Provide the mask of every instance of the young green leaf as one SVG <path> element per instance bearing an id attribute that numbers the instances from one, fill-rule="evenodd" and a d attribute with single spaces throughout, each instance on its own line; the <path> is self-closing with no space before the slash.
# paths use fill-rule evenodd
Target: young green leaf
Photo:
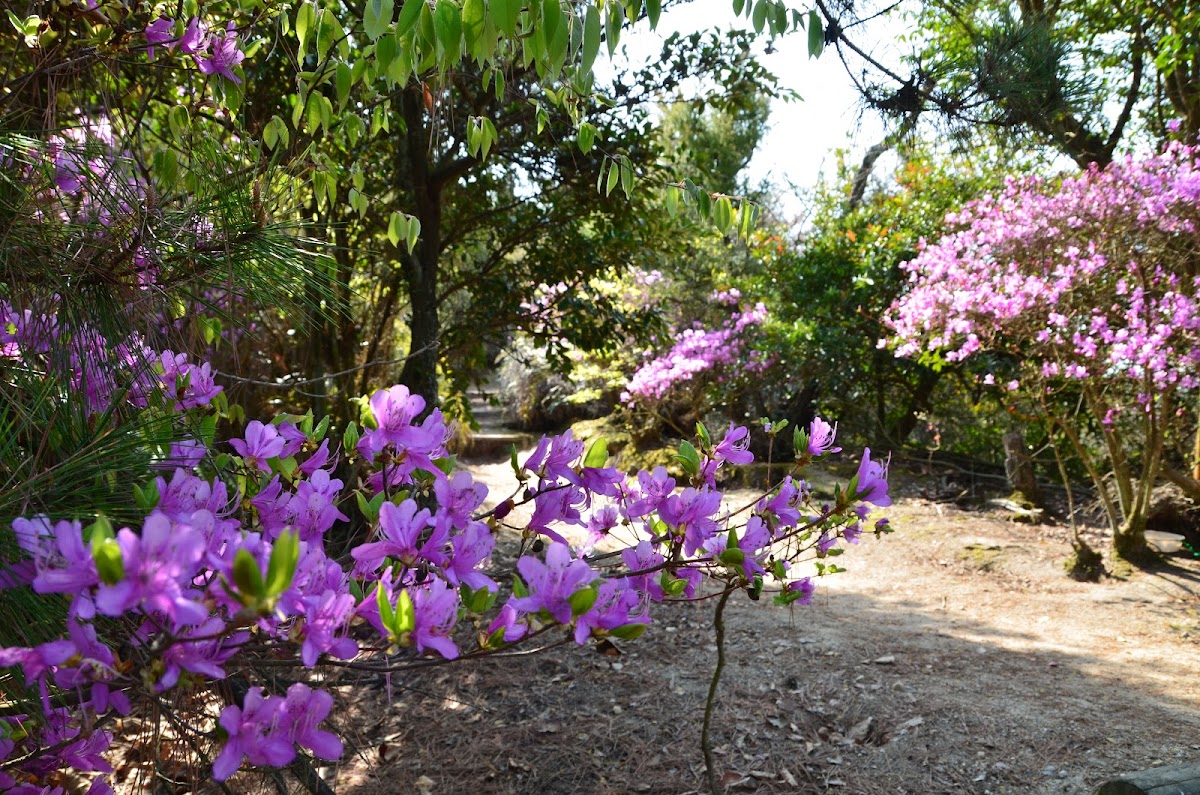
<path id="1" fill-rule="evenodd" d="M 522 5 L 522 0 L 491 0 L 489 5 L 496 27 L 509 38 L 516 35 L 518 20 Z"/>
<path id="2" fill-rule="evenodd" d="M 609 456 L 606 439 L 602 436 L 593 441 L 584 458 L 583 466 L 590 468 L 603 468 L 607 463 Z"/>
<path id="3" fill-rule="evenodd" d="M 405 0 L 397 21 L 396 34 L 397 37 L 404 37 L 416 24 L 420 18 L 421 9 L 427 5 L 426 0 Z"/>
<path id="4" fill-rule="evenodd" d="M 600 13 L 594 5 L 588 4 L 584 15 L 583 38 L 580 67 L 583 72 L 590 73 L 592 69 L 599 51 L 601 36 L 601 24 Z"/>
<path id="5" fill-rule="evenodd" d="M 405 215 L 399 211 L 393 211 L 390 216 L 387 234 L 389 241 L 394 246 L 398 247 L 401 240 L 406 238 L 406 234 L 407 224 Z"/>
<path id="6" fill-rule="evenodd" d="M 394 10 L 394 0 L 367 0 L 363 14 L 364 30 L 370 40 L 375 41 L 381 37 L 391 23 Z"/>
<path id="7" fill-rule="evenodd" d="M 819 57 L 823 51 L 824 41 L 824 32 L 820 15 L 817 10 L 814 9 L 809 12 L 808 29 L 808 49 L 810 58 Z"/>
<path id="8" fill-rule="evenodd" d="M 236 553 L 232 569 L 234 582 L 242 596 L 243 603 L 249 605 L 261 602 L 264 597 L 264 586 L 261 571 L 257 562 L 247 549 L 243 548 Z"/>
<path id="9" fill-rule="evenodd" d="M 299 60 L 303 61 L 306 52 L 310 34 L 313 29 L 315 20 L 315 10 L 311 2 L 303 2 L 297 10 L 295 25 L 294 25 L 298 41 L 298 50 Z"/>
<path id="10" fill-rule="evenodd" d="M 269 560 L 265 593 L 266 599 L 271 600 L 275 599 L 285 592 L 291 584 L 295 573 L 300 554 L 298 534 L 294 531 L 286 530 L 274 542 Z"/>
<path id="11" fill-rule="evenodd" d="M 587 122 L 583 122 L 579 127 L 577 138 L 578 145 L 581 151 L 585 154 L 589 152 L 593 147 L 596 131 L 594 126 Z"/>

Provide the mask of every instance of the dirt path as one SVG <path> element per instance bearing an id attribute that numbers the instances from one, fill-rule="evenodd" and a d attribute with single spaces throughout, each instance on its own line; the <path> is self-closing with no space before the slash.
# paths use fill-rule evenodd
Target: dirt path
<path id="1" fill-rule="evenodd" d="M 1094 585 L 1071 582 L 1058 566 L 1067 549 L 1066 530 L 1015 524 L 996 514 L 964 511 L 908 497 L 889 512 L 899 532 L 880 542 L 867 538 L 844 558 L 850 571 L 822 581 L 815 606 L 789 611 L 735 597 L 727 611 L 729 662 L 722 685 L 714 738 L 717 762 L 730 792 L 791 793 L 1087 793 L 1117 773 L 1200 758 L 1200 563 L 1177 557 L 1169 568 Z M 391 705 L 382 691 L 362 696 L 354 723 L 362 753 L 338 772 L 339 793 L 683 793 L 703 788 L 703 766 L 698 744 L 704 699 L 714 658 L 710 603 L 660 606 L 644 639 L 622 644 L 619 657 L 569 645 L 527 658 L 440 668 L 394 681 Z M 485 480 L 503 473 L 483 467 L 476 470 Z"/>

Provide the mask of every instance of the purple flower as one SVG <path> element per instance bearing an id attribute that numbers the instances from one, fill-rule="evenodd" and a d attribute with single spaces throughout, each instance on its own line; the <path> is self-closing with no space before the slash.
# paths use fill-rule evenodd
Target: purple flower
<path id="1" fill-rule="evenodd" d="M 829 453 L 835 453 L 840 452 L 842 448 L 833 446 L 836 433 L 836 423 L 832 426 L 820 418 L 816 417 L 811 421 L 807 452 L 814 457 Z"/>
<path id="2" fill-rule="evenodd" d="M 211 55 L 206 58 L 198 55 L 194 57 L 201 72 L 208 75 L 218 74 L 237 84 L 241 84 L 241 79 L 234 73 L 233 69 L 244 60 L 245 56 L 238 47 L 238 35 L 234 23 L 230 22 L 224 35 L 213 40 Z"/>
<path id="3" fill-rule="evenodd" d="M 637 518 L 651 513 L 657 510 L 662 502 L 672 493 L 676 485 L 676 481 L 668 475 L 667 470 L 661 466 L 656 466 L 652 472 L 638 471 L 638 485 L 640 489 L 640 496 L 629 505 L 627 513 L 630 518 Z"/>
<path id="4" fill-rule="evenodd" d="M 226 743 L 213 763 L 213 778 L 220 782 L 226 780 L 235 773 L 245 758 L 253 765 L 285 766 L 295 758 L 295 749 L 290 739 L 275 729 L 283 701 L 275 697 L 263 697 L 261 687 L 253 687 L 246 693 L 242 708 L 232 704 L 222 710 L 218 723 L 227 735 Z"/>
<path id="5" fill-rule="evenodd" d="M 171 471 L 181 468 L 190 470 L 199 464 L 204 458 L 207 453 L 207 448 L 202 441 L 192 439 L 186 439 L 171 443 L 169 456 L 152 464 L 153 469 Z"/>
<path id="6" fill-rule="evenodd" d="M 207 546 L 205 538 L 191 526 L 181 523 L 174 523 L 163 513 L 156 511 L 146 519 L 140 536 L 125 527 L 118 532 L 117 539 L 124 565 L 124 579 L 114 585 L 100 585 L 96 597 L 96 607 L 102 614 L 116 617 L 134 608 L 159 612 L 169 617 L 176 626 L 200 623 L 208 617 L 208 609 L 184 595 L 184 585 L 192 580 Z"/>
<path id="7" fill-rule="evenodd" d="M 465 527 L 470 520 L 472 512 L 476 510 L 487 497 L 487 487 L 481 483 L 476 483 L 469 472 L 462 469 L 446 480 L 434 480 L 434 494 L 437 500 L 438 508 L 435 520 L 456 528 Z"/>
<path id="8" fill-rule="evenodd" d="M 59 521 L 50 528 L 48 518 L 38 517 L 33 520 L 19 518 L 13 521 L 13 528 L 18 538 L 18 544 L 32 555 L 37 573 L 32 583 L 36 593 L 60 593 L 77 594 L 97 584 L 99 580 L 94 558 L 87 544 L 82 539 L 82 524 L 77 521 Z"/>
<path id="9" fill-rule="evenodd" d="M 273 425 L 265 425 L 258 421 L 251 421 L 247 426 L 244 440 L 235 438 L 230 440 L 230 444 L 242 458 L 247 467 L 269 473 L 271 469 L 267 461 L 280 456 L 284 448 L 285 440 L 279 436 L 278 430 Z"/>
<path id="10" fill-rule="evenodd" d="M 311 476 L 316 471 L 324 466 L 331 458 L 329 450 L 329 439 L 324 439 L 316 451 L 315 451 L 303 462 L 299 466 L 300 471 L 307 476 Z M 333 464 L 332 468 L 336 467 L 336 456 Z"/>
<path id="11" fill-rule="evenodd" d="M 798 505 L 805 495 L 805 484 L 802 480 L 797 484 L 788 476 L 784 480 L 775 494 L 760 501 L 756 507 L 757 511 L 764 515 L 770 525 L 776 530 L 795 526 L 801 520 Z"/>
<path id="12" fill-rule="evenodd" d="M 343 744 L 333 733 L 316 728 L 318 724 L 327 717 L 333 705 L 333 696 L 325 690 L 313 690 L 303 683 L 295 683 L 289 687 L 279 715 L 279 731 L 300 747 L 310 750 L 314 756 L 329 761 L 336 761 L 342 756 Z"/>
<path id="13" fill-rule="evenodd" d="M 518 571 L 528 586 L 529 596 L 511 598 L 510 603 L 519 610 L 528 613 L 535 613 L 543 609 L 561 624 L 568 624 L 572 617 L 572 610 L 568 600 L 571 595 L 590 584 L 596 575 L 585 561 L 571 558 L 570 548 L 564 543 L 553 542 L 547 547 L 545 563 L 531 556 L 521 557 L 517 563 Z"/>
<path id="14" fill-rule="evenodd" d="M 678 535 L 682 529 L 684 540 L 684 553 L 691 556 L 711 537 L 718 531 L 718 524 L 711 516 L 720 508 L 721 496 L 720 492 L 702 491 L 687 487 L 681 494 L 668 497 L 659 508 L 660 518 Z"/>
<path id="15" fill-rule="evenodd" d="M 750 441 L 748 429 L 744 426 L 736 426 L 731 422 L 721 441 L 713 450 L 713 455 L 715 459 L 723 460 L 735 465 L 744 465 L 752 462 L 754 458 L 753 454 L 747 449 Z"/>
<path id="16" fill-rule="evenodd" d="M 457 621 L 459 600 L 457 592 L 441 579 L 435 579 L 427 588 L 407 588 L 413 605 L 415 624 L 412 634 L 412 640 L 421 653 L 432 650 L 437 652 L 447 659 L 456 659 L 460 652 L 449 637 Z"/>
<path id="17" fill-rule="evenodd" d="M 182 634 L 177 641 L 164 652 L 162 660 L 165 669 L 162 678 L 155 684 L 155 689 L 160 692 L 170 689 L 177 683 L 182 670 L 214 679 L 224 679 L 226 674 L 222 666 L 230 659 L 249 638 L 249 634 L 243 631 L 224 635 L 225 623 L 221 618 L 213 617 Z"/>
<path id="18" fill-rule="evenodd" d="M 301 660 L 306 667 L 314 667 L 321 653 L 326 652 L 340 659 L 350 659 L 358 653 L 358 647 L 354 640 L 344 636 L 335 638 L 336 633 L 344 628 L 355 607 L 354 597 L 350 593 L 327 590 L 319 597 L 310 596 L 303 599 L 305 606 L 304 640 L 301 651 Z"/>
<path id="19" fill-rule="evenodd" d="M 147 50 L 150 60 L 154 60 L 155 46 L 169 44 L 174 40 L 173 31 L 174 21 L 166 17 L 161 17 L 145 28 L 145 36 L 149 45 Z"/>
<path id="20" fill-rule="evenodd" d="M 804 605 L 811 605 L 815 588 L 814 582 L 809 578 L 806 577 L 789 583 L 785 589 L 789 592 L 798 592 L 802 595 L 796 599 L 795 602 Z"/>
<path id="21" fill-rule="evenodd" d="M 503 628 L 504 632 L 502 636 L 504 642 L 513 642 L 525 636 L 528 630 L 525 624 L 518 622 L 519 616 L 515 608 L 510 603 L 506 603 L 501 609 L 498 615 L 489 626 L 487 631 L 489 636 Z"/>
<path id="22" fill-rule="evenodd" d="M 854 499 L 866 501 L 880 507 L 886 507 L 893 504 L 888 492 L 887 474 L 888 464 L 870 460 L 870 448 L 864 448 L 863 457 L 857 475 L 857 492 Z"/>
<path id="23" fill-rule="evenodd" d="M 574 438 L 572 430 L 568 430 L 562 434 L 551 438 L 542 437 L 535 449 L 522 465 L 522 470 L 535 472 L 543 479 L 553 481 L 561 478 L 580 486 L 581 479 L 571 466 L 584 453 L 584 443 Z"/>
<path id="24" fill-rule="evenodd" d="M 193 17 L 189 22 L 182 37 L 175 43 L 184 54 L 195 55 L 207 48 L 208 40 L 205 25 L 197 18 Z"/>
<path id="25" fill-rule="evenodd" d="M 648 624 L 651 619 L 643 613 L 632 617 L 629 612 L 639 605 L 638 593 L 626 581 L 609 579 L 599 585 L 597 599 L 591 608 L 577 617 L 574 633 L 574 640 L 581 645 L 597 631 L 609 630 L 632 623 Z"/>
<path id="26" fill-rule="evenodd" d="M 661 602 L 665 596 L 660 580 L 660 573 L 656 569 L 664 563 L 664 557 L 654 550 L 650 542 L 643 539 L 636 547 L 622 549 L 621 557 L 629 571 L 635 573 L 627 577 L 631 585 L 639 592 L 645 595 L 650 601 Z M 646 572 L 640 574 L 635 572 Z"/>
<path id="27" fill-rule="evenodd" d="M 331 478 L 326 470 L 316 470 L 310 478 L 297 483 L 296 492 L 288 504 L 288 513 L 293 519 L 293 525 L 303 541 L 317 541 L 337 520 L 348 521 L 348 517 L 339 510 L 335 504 L 343 485 L 341 480 Z"/>
<path id="28" fill-rule="evenodd" d="M 496 582 L 477 568 L 494 552 L 495 538 L 485 522 L 475 521 L 468 524 L 462 532 L 454 536 L 451 541 L 452 550 L 449 562 L 444 569 L 444 574 L 450 583 L 456 585 L 463 583 L 476 590 L 484 588 L 494 591 L 498 588 Z"/>
<path id="29" fill-rule="evenodd" d="M 422 541 L 424 533 L 432 524 L 429 509 L 418 509 L 417 502 L 407 498 L 399 507 L 387 501 L 382 504 L 379 516 L 379 541 L 363 544 L 351 550 L 351 556 L 356 560 L 355 572 L 362 574 L 373 571 L 388 557 L 394 558 L 407 567 L 414 567 L 422 559 L 440 566 L 446 560 L 443 548 L 448 540 L 448 530 L 436 528 Z"/>
<path id="30" fill-rule="evenodd" d="M 21 666 L 27 683 L 31 685 L 48 670 L 65 663 L 77 653 L 76 645 L 70 640 L 59 640 L 45 643 L 33 648 L 21 647 L 0 647 L 0 668 Z"/>
<path id="31" fill-rule="evenodd" d="M 585 498 L 581 490 L 571 486 L 551 486 L 541 489 L 534 497 L 534 511 L 528 526 L 532 530 L 549 537 L 560 543 L 566 543 L 564 537 L 556 531 L 550 529 L 550 525 L 559 522 L 575 526 L 581 522 L 581 515 L 577 507 L 584 502 Z"/>

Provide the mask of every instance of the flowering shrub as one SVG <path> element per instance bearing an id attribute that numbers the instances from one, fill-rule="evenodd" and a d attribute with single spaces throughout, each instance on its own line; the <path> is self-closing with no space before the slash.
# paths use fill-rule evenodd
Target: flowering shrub
<path id="1" fill-rule="evenodd" d="M 253 421 L 220 452 L 210 439 L 179 439 L 162 465 L 175 467 L 132 486 L 144 520 L 115 530 L 105 516 L 24 516 L 11 524 L 21 555 L 7 563 L 2 588 L 28 590 L 64 604 L 60 636 L 37 646 L 0 648 L 0 665 L 17 667 L 41 708 L 0 718 L 0 787 L 17 792 L 50 792 L 67 770 L 95 775 L 91 793 L 111 791 L 104 777 L 113 730 L 108 718 L 150 709 L 157 695 L 176 689 L 197 696 L 234 677 L 245 692 L 232 703 L 194 697 L 184 726 L 203 727 L 205 714 L 215 721 L 216 734 L 193 728 L 193 741 L 212 745 L 212 776 L 222 782 L 244 766 L 285 766 L 302 751 L 327 760 L 341 757 L 342 743 L 320 725 L 332 707 L 331 695 L 300 682 L 279 694 L 255 679 L 256 663 L 268 660 L 305 670 L 355 659 L 355 666 L 387 673 L 421 656 L 475 657 L 562 630 L 580 644 L 596 637 L 637 638 L 650 622 L 649 603 L 698 597 L 705 575 L 722 588 L 774 593 L 778 604 L 810 601 L 813 587 L 800 562 L 837 554 L 839 540 L 856 542 L 872 505 L 889 506 L 885 470 L 865 452 L 858 475 L 828 506 L 815 504 L 805 483 L 789 476 L 745 513 L 727 514 L 713 476 L 725 462 L 748 463 L 747 429 L 731 426 L 715 444 L 702 427 L 699 447 L 684 443 L 678 458 L 691 481 L 679 484 L 662 469 L 640 472 L 634 484 L 609 466 L 603 440 L 587 449 L 569 433 L 542 440 L 522 462 L 514 458 L 515 491 L 485 511 L 486 489 L 447 459 L 444 444 L 451 431 L 437 408 L 423 418 L 424 399 L 396 386 L 372 394 L 363 426 L 352 424 L 334 441 L 327 421 L 286 415 L 269 424 Z M 206 366 L 168 352 L 149 359 L 154 379 L 125 390 L 136 409 L 202 417 L 219 393 Z M 4 361 L 11 366 L 33 366 L 56 328 L 52 316 L 40 326 L 6 306 Z M 507 527 L 522 538 L 511 594 L 501 599 L 500 574 L 488 566 L 500 532 Z M 325 538 L 354 509 L 367 519 L 370 532 L 349 551 L 349 568 L 332 556 Z M 103 359 L 85 359 L 60 382 L 110 383 L 126 365 Z M 818 420 L 803 437 L 804 463 L 832 449 L 834 430 Z M 351 489 L 333 474 L 342 455 L 357 458 L 367 469 L 360 486 Z M 468 645 L 458 630 L 472 622 L 487 628 Z M 817 574 L 840 570 L 817 559 Z M 592 551 L 603 541 L 620 553 Z M 522 505 L 532 505 L 531 516 L 517 520 Z"/>
<path id="2" fill-rule="evenodd" d="M 757 351 L 748 349 L 749 332 L 762 324 L 767 315 L 765 305 L 758 303 L 746 312 L 739 309 L 728 314 L 716 328 L 706 328 L 699 321 L 673 335 L 675 341 L 665 353 L 657 354 L 647 350 L 646 360 L 629 379 L 621 398 L 627 405 L 652 405 L 667 399 L 684 385 L 695 382 L 703 383 L 702 377 L 720 384 L 734 368 L 739 372 L 758 372 L 766 366 L 767 360 Z M 737 306 L 737 297 L 726 292 L 715 297 L 726 299 L 720 302 Z"/>
<path id="3" fill-rule="evenodd" d="M 946 219 L 956 229 L 907 264 L 911 289 L 893 305 L 888 321 L 898 356 L 934 356 L 957 362 L 983 352 L 1003 354 L 1005 373 L 988 373 L 983 381 L 1030 398 L 1050 427 L 1062 431 L 1096 482 L 1120 554 L 1139 555 L 1150 493 L 1158 473 L 1168 429 L 1183 400 L 1194 396 L 1200 365 L 1200 324 L 1195 255 L 1200 236 L 1200 176 L 1196 148 L 1171 143 L 1160 155 L 1117 162 L 1102 171 L 1095 168 L 1057 184 L 1038 179 L 1012 180 L 1001 193 L 976 201 Z M 1105 463 L 1090 450 L 1084 434 L 1094 422 L 1102 438 Z M 1084 417 L 1072 416 L 1070 405 L 1082 401 L 1088 412 Z M 1114 495 L 1106 482 L 1110 472 L 1116 486 Z"/>

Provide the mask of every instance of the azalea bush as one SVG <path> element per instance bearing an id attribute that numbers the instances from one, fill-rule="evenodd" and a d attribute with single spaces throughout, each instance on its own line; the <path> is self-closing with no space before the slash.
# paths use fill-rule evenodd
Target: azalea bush
<path id="1" fill-rule="evenodd" d="M 933 364 L 991 356 L 983 382 L 1006 395 L 1018 397 L 1077 457 L 1093 481 L 1120 556 L 1137 557 L 1143 553 L 1145 524 L 1152 490 L 1172 441 L 1193 427 L 1200 372 L 1200 312 L 1196 252 L 1200 237 L 1200 173 L 1197 148 L 1176 143 L 1154 156 L 1126 159 L 1059 181 L 1028 179 L 1010 181 L 1003 191 L 974 202 L 946 218 L 953 231 L 927 246 L 906 267 L 910 275 L 908 290 L 893 306 L 888 319 L 897 356 L 919 357 Z"/>
<path id="2" fill-rule="evenodd" d="M 107 792 L 114 716 L 157 714 L 171 692 L 171 730 L 211 762 L 212 778 L 223 782 L 245 767 L 290 765 L 298 754 L 336 761 L 345 751 L 341 740 L 322 726 L 334 703 L 318 672 L 332 665 L 390 674 L 423 664 L 422 656 L 469 660 L 566 634 L 578 644 L 605 637 L 636 638 L 651 624 L 650 604 L 743 590 L 784 605 L 811 601 L 813 576 L 841 570 L 829 560 L 862 533 L 873 506 L 889 506 L 885 468 L 865 451 L 858 473 L 830 503 L 815 503 L 804 480 L 789 476 L 747 509 L 730 513 L 714 483 L 721 465 L 749 461 L 747 429 L 732 426 L 716 441 L 701 425 L 698 445 L 683 444 L 678 457 L 689 478 L 680 484 L 660 467 L 630 482 L 611 466 L 602 439 L 587 449 L 569 433 L 542 439 L 529 455 L 513 461 L 514 489 L 486 511 L 487 490 L 455 467 L 444 446 L 451 433 L 441 413 L 400 385 L 371 394 L 362 419 L 333 439 L 328 422 L 290 415 L 248 425 L 225 446 L 212 434 L 224 407 L 207 367 L 170 352 L 154 355 L 142 348 L 146 368 L 112 368 L 106 360 L 79 359 L 68 373 L 45 372 L 60 404 L 72 402 L 74 381 L 108 383 L 103 373 L 142 372 L 137 390 L 120 389 L 88 404 L 94 418 L 119 410 L 180 417 L 174 428 L 202 428 L 200 437 L 180 437 L 157 457 L 162 474 L 127 472 L 122 479 L 143 519 L 118 528 L 104 514 L 36 515 L 16 519 L 2 582 L 5 592 L 31 592 L 60 607 L 56 636 L 34 645 L 0 647 L 0 665 L 17 668 L 30 696 L 0 718 L 0 788 L 19 793 L 55 793 L 70 774 L 92 775 L 89 793 Z M 53 315 L 36 316 L 8 306 L 5 368 L 40 368 L 55 325 Z M 819 421 L 798 436 L 798 466 L 834 450 L 832 428 Z M 328 546 L 327 537 L 354 512 L 365 524 L 344 557 Z M 519 548 L 514 571 L 488 565 L 506 530 Z M 359 481 L 348 485 L 333 475 L 342 456 L 362 465 Z M 285 692 L 271 686 L 281 664 L 294 668 Z M 878 519 L 873 532 L 887 531 L 886 519 Z"/>

